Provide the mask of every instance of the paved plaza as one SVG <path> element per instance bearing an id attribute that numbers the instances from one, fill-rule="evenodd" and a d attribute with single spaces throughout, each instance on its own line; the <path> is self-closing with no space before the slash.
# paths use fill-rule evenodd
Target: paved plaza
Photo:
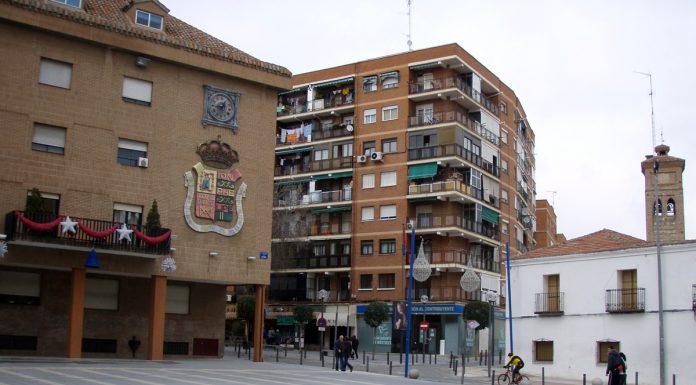
<path id="1" fill-rule="evenodd" d="M 399 366 L 394 363 L 394 357 L 398 361 L 398 354 L 391 356 L 393 374 L 389 376 L 389 366 L 385 355 L 376 355 L 376 360 L 370 362 L 369 373 L 362 359 L 350 361 L 355 367 L 353 372 L 338 372 L 331 369 L 331 356 L 326 360 L 322 368 L 319 352 L 307 352 L 307 360 L 303 357 L 301 366 L 298 351 L 289 350 L 287 357 L 284 350 L 278 351 L 277 358 L 275 349 L 267 349 L 264 353 L 265 363 L 252 363 L 243 354 L 239 355 L 229 347 L 224 358 L 153 361 L 138 360 L 92 359 L 72 360 L 61 358 L 25 357 L 0 357 L 0 385 L 25 385 L 32 384 L 55 385 L 173 385 L 198 384 L 203 385 L 244 384 L 254 385 L 271 384 L 401 384 L 405 382 L 403 365 Z M 440 356 L 437 365 L 429 363 L 426 355 L 426 364 L 418 363 L 413 366 L 421 372 L 421 378 L 410 382 L 423 385 L 449 383 L 458 384 L 462 382 L 460 369 L 457 377 L 449 366 L 449 360 Z M 464 384 L 479 385 L 492 384 L 485 367 L 471 364 L 467 369 Z M 582 381 L 571 382 L 546 379 L 545 384 L 556 385 L 581 384 Z M 541 384 L 541 378 L 532 376 L 533 383 Z"/>

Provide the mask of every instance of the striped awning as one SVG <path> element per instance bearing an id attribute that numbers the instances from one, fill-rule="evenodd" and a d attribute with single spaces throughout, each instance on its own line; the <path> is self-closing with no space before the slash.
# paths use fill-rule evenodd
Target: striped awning
<path id="1" fill-rule="evenodd" d="M 303 88 L 293 88 L 295 89 L 291 89 L 291 90 L 279 93 L 278 94 L 279 96 L 284 95 L 290 94 L 304 90 Z"/>
<path id="2" fill-rule="evenodd" d="M 430 163 L 420 164 L 409 166 L 408 171 L 408 180 L 426 178 L 430 178 L 436 175 L 437 171 L 437 163 Z"/>
<path id="3" fill-rule="evenodd" d="M 328 81 L 312 85 L 314 86 L 312 87 L 321 87 L 334 85 L 338 85 L 346 83 L 351 83 L 354 81 L 354 77 L 350 77 L 346 78 Z"/>
<path id="4" fill-rule="evenodd" d="M 493 224 L 497 224 L 499 221 L 499 214 L 496 212 L 486 207 L 482 207 L 482 219 L 488 222 Z"/>
<path id="5" fill-rule="evenodd" d="M 306 152 L 310 152 L 311 151 L 313 147 L 304 147 L 300 148 L 294 148 L 282 150 L 279 150 L 274 153 L 277 155 L 284 155 L 298 153 Z"/>
<path id="6" fill-rule="evenodd" d="M 310 211 L 314 214 L 324 213 L 341 212 L 347 212 L 352 210 L 352 208 L 349 204 L 344 206 L 325 208 L 317 209 Z"/>
<path id="7" fill-rule="evenodd" d="M 300 179 L 292 179 L 282 180 L 275 182 L 275 186 L 283 186 L 297 184 L 306 183 L 311 181 L 311 179 L 309 178 L 302 178 Z"/>

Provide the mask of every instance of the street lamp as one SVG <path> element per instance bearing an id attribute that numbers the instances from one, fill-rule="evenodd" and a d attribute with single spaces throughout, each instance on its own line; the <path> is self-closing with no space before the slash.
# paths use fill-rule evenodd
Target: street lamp
<path id="1" fill-rule="evenodd" d="M 428 337 L 428 329 L 425 330 L 421 329 L 423 331 L 422 350 L 423 358 L 423 362 L 425 362 L 424 357 L 427 339 Z M 424 305 L 428 302 L 429 298 L 427 295 L 423 294 L 420 298 L 421 303 Z M 426 316 L 425 307 L 423 310 L 423 323 L 427 322 L 426 321 Z"/>
<path id="2" fill-rule="evenodd" d="M 488 371 L 488 376 L 491 377 L 491 366 L 493 359 L 493 347 L 494 327 L 494 323 L 493 310 L 496 303 L 498 297 L 497 293 L 490 291 L 486 291 L 486 298 L 489 304 L 489 335 L 488 358 L 488 363 L 487 367 Z"/>
<path id="3" fill-rule="evenodd" d="M 324 317 L 325 303 L 329 296 L 329 291 L 322 289 L 318 291 L 318 296 L 322 301 L 321 315 L 319 325 L 321 335 L 320 338 L 320 357 L 323 363 L 324 359 L 323 351 L 324 339 L 325 322 Z"/>

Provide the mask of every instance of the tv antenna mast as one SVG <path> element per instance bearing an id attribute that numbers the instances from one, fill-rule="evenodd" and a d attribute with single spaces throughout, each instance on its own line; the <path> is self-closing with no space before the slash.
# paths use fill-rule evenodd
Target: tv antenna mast
<path id="1" fill-rule="evenodd" d="M 411 10 L 412 0 L 407 0 L 408 8 L 408 32 L 407 39 L 408 37 L 407 43 L 408 47 L 408 51 L 412 51 L 413 50 L 412 46 L 411 33 L 412 29 L 411 14 Z"/>
<path id="2" fill-rule="evenodd" d="M 545 192 L 547 192 L 552 194 L 552 205 L 555 209 L 555 197 L 557 193 L 557 191 L 553 190 L 549 190 Z"/>

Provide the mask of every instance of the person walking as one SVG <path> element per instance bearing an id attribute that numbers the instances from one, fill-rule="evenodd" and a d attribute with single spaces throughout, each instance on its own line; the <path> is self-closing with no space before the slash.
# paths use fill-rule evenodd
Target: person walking
<path id="1" fill-rule="evenodd" d="M 359 359 L 358 355 L 359 341 L 356 336 L 357 335 L 353 335 L 351 338 L 352 351 L 351 352 L 351 358 L 358 359 Z"/>
<path id="2" fill-rule="evenodd" d="M 608 349 L 607 366 L 606 371 L 606 375 L 609 376 L 608 381 L 608 385 L 622 385 L 625 377 L 625 371 L 626 367 L 623 353 L 618 352 L 611 344 Z"/>
<path id="3" fill-rule="evenodd" d="M 346 371 L 346 367 L 349 367 L 351 372 L 353 371 L 353 367 L 348 361 L 349 356 L 352 349 L 351 344 L 350 346 L 350 341 L 346 340 L 343 335 L 340 335 L 338 340 L 336 344 L 336 355 L 338 360 L 341 371 Z"/>

